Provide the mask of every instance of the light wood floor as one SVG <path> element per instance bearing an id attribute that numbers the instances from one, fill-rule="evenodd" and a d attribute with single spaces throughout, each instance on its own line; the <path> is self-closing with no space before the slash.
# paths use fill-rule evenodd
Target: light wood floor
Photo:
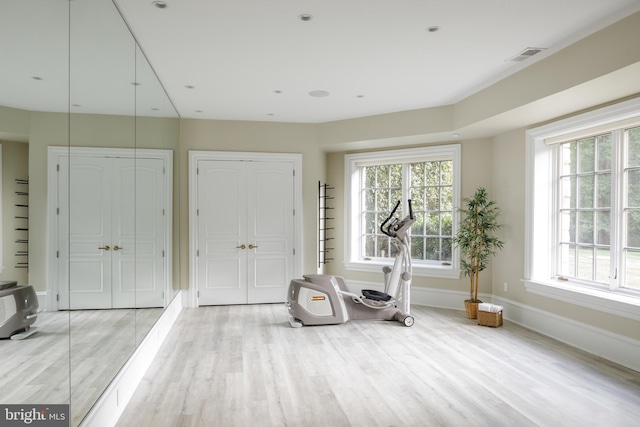
<path id="1" fill-rule="evenodd" d="M 136 343 L 140 341 L 162 313 L 162 309 L 118 309 L 114 310 L 92 310 L 45 312 L 40 313 L 34 326 L 38 329 L 37 333 L 23 340 L 0 340 L 0 404 L 70 404 L 71 426 L 78 425 L 135 349 Z"/>
<path id="2" fill-rule="evenodd" d="M 409 329 L 395 322 L 375 321 L 350 322 L 344 325 L 290 328 L 284 305 L 273 305 L 225 306 L 184 309 L 119 421 L 118 427 L 171 426 L 468 426 L 604 426 L 619 427 L 640 425 L 640 373 L 613 364 L 509 323 L 500 328 L 482 327 L 465 318 L 463 312 L 413 306 L 416 324 Z"/>

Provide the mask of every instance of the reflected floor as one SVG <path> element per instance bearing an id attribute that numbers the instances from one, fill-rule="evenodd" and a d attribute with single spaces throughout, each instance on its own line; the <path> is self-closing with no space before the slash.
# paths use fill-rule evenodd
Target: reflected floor
<path id="1" fill-rule="evenodd" d="M 42 312 L 34 326 L 39 332 L 22 341 L 0 340 L 0 403 L 66 404 L 71 400 L 71 424 L 77 426 L 135 349 L 136 345 L 147 333 L 162 313 L 163 308 L 131 309 Z"/>

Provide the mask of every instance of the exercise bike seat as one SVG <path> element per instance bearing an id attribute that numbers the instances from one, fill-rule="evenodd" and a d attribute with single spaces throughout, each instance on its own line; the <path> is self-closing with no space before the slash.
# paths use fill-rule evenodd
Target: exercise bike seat
<path id="1" fill-rule="evenodd" d="M 392 298 L 389 294 L 382 292 L 374 290 L 362 290 L 363 297 L 367 299 L 378 301 L 386 302 L 391 300 Z"/>

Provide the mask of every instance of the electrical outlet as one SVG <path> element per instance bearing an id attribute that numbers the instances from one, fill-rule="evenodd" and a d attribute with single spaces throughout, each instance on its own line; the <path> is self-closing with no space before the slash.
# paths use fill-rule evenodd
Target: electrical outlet
<path id="1" fill-rule="evenodd" d="M 503 287 L 504 292 L 508 292 L 509 288 L 508 290 L 509 287 L 508 282 L 504 282 Z"/>

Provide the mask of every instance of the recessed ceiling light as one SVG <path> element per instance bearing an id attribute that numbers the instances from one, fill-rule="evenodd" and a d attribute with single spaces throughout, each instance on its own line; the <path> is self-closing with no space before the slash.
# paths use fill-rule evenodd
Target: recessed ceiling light
<path id="1" fill-rule="evenodd" d="M 38 76 L 33 76 L 32 79 L 40 81 L 41 80 L 43 80 L 43 78 Z"/>
<path id="2" fill-rule="evenodd" d="M 279 94 L 283 93 L 282 92 L 281 90 L 274 90 L 274 93 Z"/>
<path id="3" fill-rule="evenodd" d="M 132 82 L 131 84 L 135 86 L 139 86 L 142 84 L 138 82 Z"/>
<path id="4" fill-rule="evenodd" d="M 358 95 L 355 97 L 359 98 L 363 98 L 365 96 L 363 95 Z"/>
<path id="5" fill-rule="evenodd" d="M 276 114 L 272 113 L 269 113 L 266 115 L 270 116 L 274 116 Z"/>
<path id="6" fill-rule="evenodd" d="M 192 85 L 185 85 L 185 88 L 189 89 L 193 89 L 196 87 Z"/>
<path id="7" fill-rule="evenodd" d="M 196 113 L 203 113 L 203 110 L 195 110 Z"/>
<path id="8" fill-rule="evenodd" d="M 302 14 L 297 17 L 302 21 L 310 21 L 312 19 L 312 15 L 310 14 Z"/>
<path id="9" fill-rule="evenodd" d="M 439 31 L 440 29 L 440 27 L 438 26 L 431 26 L 427 28 L 427 31 L 432 33 L 435 32 Z"/>
<path id="10" fill-rule="evenodd" d="M 315 90 L 308 93 L 308 94 L 313 97 L 325 97 L 329 96 L 329 92 L 324 90 Z"/>
<path id="11" fill-rule="evenodd" d="M 453 133 L 451 136 L 455 138 L 458 138 L 462 135 L 459 133 Z"/>
<path id="12" fill-rule="evenodd" d="M 158 108 L 154 108 L 156 107 L 150 109 L 153 111 L 160 111 L 160 109 Z"/>
<path id="13" fill-rule="evenodd" d="M 81 107 L 81 105 L 79 104 L 72 104 L 73 107 Z"/>
<path id="14" fill-rule="evenodd" d="M 153 0 L 152 5 L 156 7 L 156 8 L 163 9 L 167 8 L 168 4 L 163 1 L 154 1 Z"/>

